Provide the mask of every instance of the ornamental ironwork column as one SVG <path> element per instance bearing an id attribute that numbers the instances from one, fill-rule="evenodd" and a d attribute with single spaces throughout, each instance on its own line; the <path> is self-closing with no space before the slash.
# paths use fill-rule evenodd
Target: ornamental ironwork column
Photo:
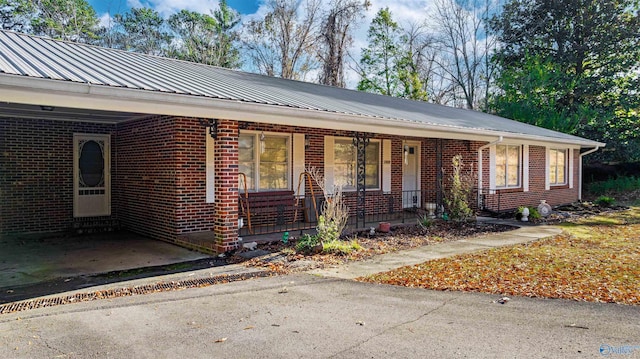
<path id="1" fill-rule="evenodd" d="M 353 132 L 353 143 L 356 149 L 356 173 L 357 205 L 357 209 L 356 228 L 366 228 L 366 148 L 370 141 L 370 138 L 368 134 L 363 132 Z"/>

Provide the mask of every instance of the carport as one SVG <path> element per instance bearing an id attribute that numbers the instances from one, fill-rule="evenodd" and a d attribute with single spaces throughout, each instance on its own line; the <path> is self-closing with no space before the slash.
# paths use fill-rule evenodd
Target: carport
<path id="1" fill-rule="evenodd" d="M 17 298 L 27 298 L 72 289 L 87 287 L 108 282 L 113 282 L 156 273 L 165 273 L 191 269 L 204 261 L 208 265 L 215 265 L 215 261 L 205 254 L 179 247 L 175 245 L 143 237 L 127 231 L 111 232 L 78 236 L 63 234 L 44 236 L 18 236 L 6 237 L 0 240 L 0 303 L 9 302 Z"/>

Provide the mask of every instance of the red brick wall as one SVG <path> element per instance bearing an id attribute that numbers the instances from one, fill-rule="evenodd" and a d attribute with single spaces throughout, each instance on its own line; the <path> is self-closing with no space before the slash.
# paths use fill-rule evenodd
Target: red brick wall
<path id="1" fill-rule="evenodd" d="M 28 119 L 0 118 L 0 234 L 25 233 L 44 233 L 70 230 L 73 226 L 73 133 L 111 134 L 115 133 L 115 126 L 86 123 Z M 112 136 L 111 152 L 112 162 L 112 176 L 116 169 L 114 136 Z M 117 208 L 112 207 L 112 217 L 117 218 Z"/>
<path id="2" fill-rule="evenodd" d="M 238 236 L 238 131 L 238 121 L 220 120 L 218 126 L 218 136 L 215 142 L 215 186 L 216 190 L 215 203 L 215 210 L 214 231 L 216 238 L 217 247 L 216 248 L 218 252 L 225 252 L 236 248 Z"/>
<path id="3" fill-rule="evenodd" d="M 1 233 L 28 232 L 46 232 L 69 229 L 73 225 L 72 200 L 73 133 L 112 133 L 112 211 L 125 228 L 155 238 L 172 241 L 180 234 L 213 230 L 221 251 L 234 247 L 237 236 L 238 199 L 237 192 L 237 143 L 238 131 L 248 130 L 306 134 L 310 144 L 305 156 L 306 164 L 324 171 L 324 136 L 352 137 L 352 132 L 228 121 L 220 120 L 219 138 L 215 143 L 216 159 L 216 187 L 218 191 L 215 203 L 206 203 L 206 130 L 196 119 L 163 117 L 151 117 L 121 124 L 117 126 L 55 121 L 0 119 L 0 155 Z M 575 201 L 578 196 L 578 151 L 574 151 L 574 188 L 554 187 L 549 191 L 544 190 L 544 147 L 530 146 L 530 191 L 525 193 L 521 189 L 500 191 L 486 200 L 493 208 L 503 210 L 523 205 L 536 205 L 541 198 L 553 205 Z M 392 141 L 392 189 L 395 197 L 402 190 L 403 140 L 409 140 L 421 142 L 422 190 L 431 191 L 422 201 L 435 201 L 437 170 L 437 140 L 374 134 L 373 139 L 388 139 Z M 452 156 L 462 153 L 466 167 L 477 170 L 477 149 L 487 143 L 456 140 L 442 140 L 442 167 L 444 188 L 448 187 Z M 379 191 L 368 191 L 367 210 L 388 211 L 388 201 L 376 200 L 374 195 L 389 197 Z M 483 183 L 489 187 L 489 150 L 483 152 Z M 355 193 L 347 193 L 348 200 L 355 209 Z M 396 207 L 401 206 L 401 197 L 394 200 Z"/>
<path id="4" fill-rule="evenodd" d="M 177 232 L 176 218 L 178 201 L 176 177 L 177 172 L 176 159 L 178 155 L 178 128 L 175 119 L 170 117 L 152 117 L 144 119 L 120 124 L 115 141 L 118 149 L 117 158 L 118 166 L 116 175 L 113 182 L 116 202 L 120 212 L 122 225 L 129 230 L 155 238 L 173 241 Z"/>
<path id="5" fill-rule="evenodd" d="M 569 188 L 568 184 L 560 186 L 551 186 L 549 190 L 545 190 L 546 162 L 545 158 L 546 154 L 546 148 L 541 146 L 529 146 L 529 191 L 524 193 L 523 188 L 499 190 L 494 194 L 485 196 L 488 208 L 495 211 L 501 211 L 512 210 L 520 206 L 536 206 L 540 204 L 540 200 L 545 200 L 552 206 L 575 202 L 578 198 L 579 182 L 579 150 L 572 151 L 574 160 L 573 163 L 574 179 L 573 188 Z M 484 174 L 483 179 L 484 186 L 489 187 L 489 151 L 488 149 L 483 152 L 483 170 Z M 567 182 L 570 180 L 567 174 Z M 570 165 L 567 161 L 567 167 Z"/>

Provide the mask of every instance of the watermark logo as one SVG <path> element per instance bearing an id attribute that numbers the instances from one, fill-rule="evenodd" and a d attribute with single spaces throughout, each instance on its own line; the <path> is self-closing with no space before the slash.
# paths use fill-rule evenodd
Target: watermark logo
<path id="1" fill-rule="evenodd" d="M 640 345 L 631 345 L 613 346 L 606 344 L 602 344 L 599 349 L 600 354 L 604 356 L 619 355 L 630 355 L 637 351 L 640 354 Z"/>

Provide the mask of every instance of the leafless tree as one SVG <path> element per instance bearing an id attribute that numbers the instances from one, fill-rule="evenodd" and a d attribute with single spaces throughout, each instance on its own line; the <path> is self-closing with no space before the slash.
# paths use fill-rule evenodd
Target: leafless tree
<path id="1" fill-rule="evenodd" d="M 249 21 L 243 31 L 243 42 L 249 56 L 258 72 L 268 75 L 291 79 L 303 80 L 308 72 L 317 67 L 315 40 L 317 35 L 320 12 L 320 0 L 307 0 L 303 1 L 291 0 L 271 0 L 267 2 L 268 12 L 264 18 Z"/>
<path id="2" fill-rule="evenodd" d="M 447 78 L 445 82 L 450 81 L 453 86 L 453 97 L 454 105 L 463 106 L 469 109 L 476 109 L 479 105 L 481 97 L 486 97 L 490 76 L 490 63 L 488 59 L 489 54 L 494 45 L 493 40 L 487 34 L 485 26 L 485 20 L 492 9 L 492 0 L 435 0 L 435 13 L 432 19 L 438 39 L 440 54 L 435 60 Z"/>
<path id="3" fill-rule="evenodd" d="M 364 11 L 372 4 L 367 0 L 332 0 L 328 10 L 321 25 L 318 56 L 322 66 L 319 79 L 320 83 L 332 86 L 341 87 L 346 87 L 344 75 L 348 48 L 353 42 L 352 32 L 356 25 L 356 21 L 364 16 Z"/>

